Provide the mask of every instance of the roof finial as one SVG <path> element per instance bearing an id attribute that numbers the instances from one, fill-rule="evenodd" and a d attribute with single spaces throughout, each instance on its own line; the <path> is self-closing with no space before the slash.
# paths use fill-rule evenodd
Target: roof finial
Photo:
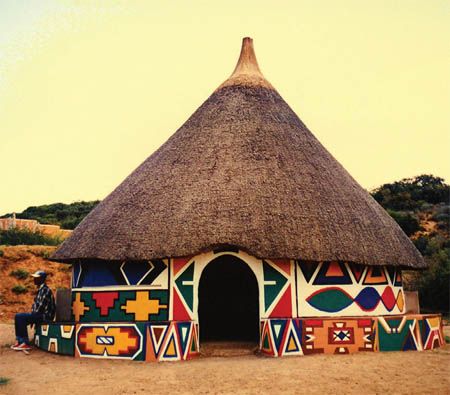
<path id="1" fill-rule="evenodd" d="M 253 39 L 249 37 L 243 38 L 241 50 L 238 62 L 232 74 L 218 89 L 220 89 L 226 86 L 239 85 L 252 86 L 256 87 L 257 86 L 273 89 L 272 85 L 268 82 L 260 71 L 254 50 L 253 43 Z"/>
<path id="2" fill-rule="evenodd" d="M 255 73 L 259 75 L 264 78 L 259 68 L 254 50 L 253 43 L 253 39 L 249 37 L 243 38 L 241 50 L 239 59 L 234 71 L 232 75 L 243 74 L 251 74 Z"/>

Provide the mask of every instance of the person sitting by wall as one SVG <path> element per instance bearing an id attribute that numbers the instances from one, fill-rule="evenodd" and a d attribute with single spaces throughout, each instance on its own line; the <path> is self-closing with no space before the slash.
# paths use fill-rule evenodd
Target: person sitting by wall
<path id="1" fill-rule="evenodd" d="M 33 303 L 31 313 L 19 313 L 15 315 L 15 332 L 17 343 L 10 348 L 19 351 L 26 351 L 31 349 L 28 336 L 27 326 L 30 325 L 31 329 L 36 324 L 51 321 L 54 319 L 56 309 L 54 296 L 51 290 L 45 283 L 47 275 L 44 271 L 38 270 L 32 276 L 34 279 L 34 283 L 38 288 L 38 290 Z"/>

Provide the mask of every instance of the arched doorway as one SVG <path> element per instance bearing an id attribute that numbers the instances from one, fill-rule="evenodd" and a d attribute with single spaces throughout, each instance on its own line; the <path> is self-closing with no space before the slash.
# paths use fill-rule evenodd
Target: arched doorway
<path id="1" fill-rule="evenodd" d="M 204 269 L 200 279 L 198 292 L 199 302 L 198 312 L 199 314 L 200 336 L 201 341 L 241 341 L 259 343 L 259 296 L 257 280 L 253 272 L 245 262 L 232 255 L 223 255 L 211 261 Z"/>

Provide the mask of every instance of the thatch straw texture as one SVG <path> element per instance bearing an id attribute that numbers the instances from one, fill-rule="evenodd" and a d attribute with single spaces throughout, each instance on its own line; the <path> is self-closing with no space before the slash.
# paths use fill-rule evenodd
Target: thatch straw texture
<path id="1" fill-rule="evenodd" d="M 110 260 L 139 259 L 186 256 L 224 246 L 236 246 L 260 258 L 290 258 L 319 261 L 341 260 L 370 265 L 394 265 L 417 268 L 426 267 L 422 257 L 408 238 L 390 216 L 347 172 L 319 142 L 270 84 L 258 82 L 263 75 L 250 64 L 237 67 L 232 77 L 210 96 L 207 100 L 170 139 L 144 162 L 89 214 L 57 251 L 52 258 L 62 261 L 94 258 Z M 243 51 L 252 51 L 251 40 L 245 40 Z M 244 61 L 252 63 L 252 56 L 244 53 Z"/>

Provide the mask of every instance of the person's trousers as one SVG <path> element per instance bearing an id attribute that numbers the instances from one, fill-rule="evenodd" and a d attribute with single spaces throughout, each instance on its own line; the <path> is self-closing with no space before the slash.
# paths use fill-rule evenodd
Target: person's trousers
<path id="1" fill-rule="evenodd" d="M 18 343 L 24 343 L 29 344 L 28 334 L 27 330 L 27 326 L 31 324 L 40 324 L 43 320 L 43 313 L 19 313 L 15 315 L 15 332 Z"/>

